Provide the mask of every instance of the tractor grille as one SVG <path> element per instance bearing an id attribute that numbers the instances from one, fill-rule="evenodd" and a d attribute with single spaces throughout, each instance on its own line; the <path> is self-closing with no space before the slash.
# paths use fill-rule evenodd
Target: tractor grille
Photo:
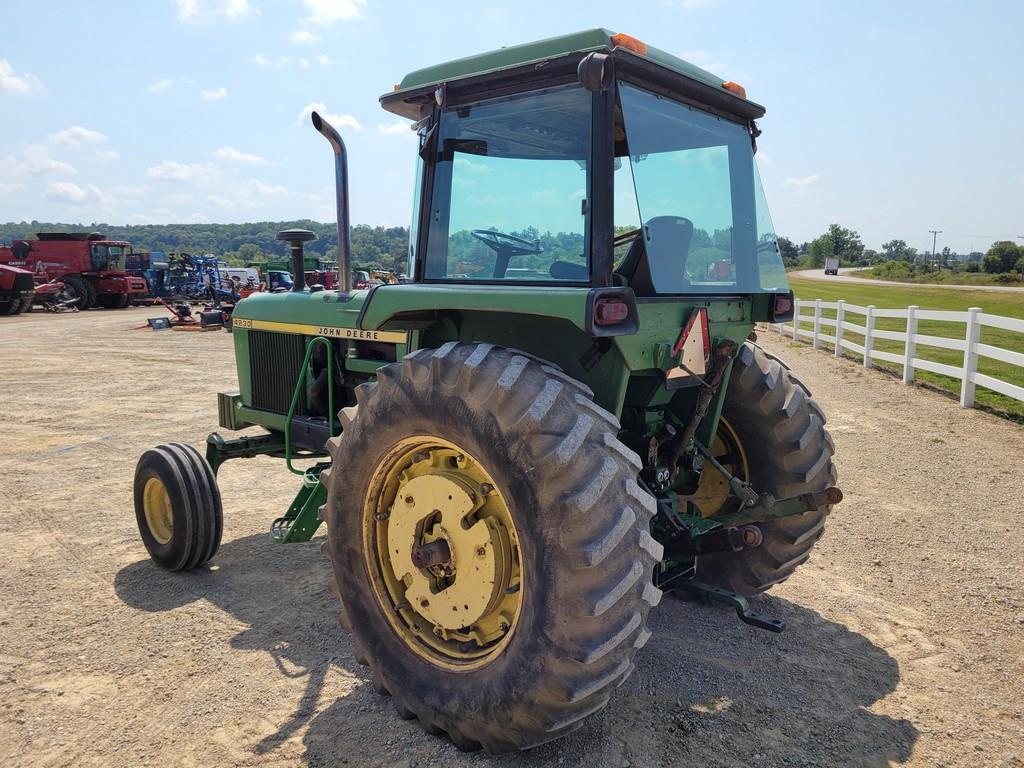
<path id="1" fill-rule="evenodd" d="M 302 335 L 253 330 L 248 331 L 251 382 L 252 386 L 252 408 L 284 414 L 287 414 L 305 354 L 305 339 Z M 297 405 L 296 414 L 306 414 L 304 392 Z"/>

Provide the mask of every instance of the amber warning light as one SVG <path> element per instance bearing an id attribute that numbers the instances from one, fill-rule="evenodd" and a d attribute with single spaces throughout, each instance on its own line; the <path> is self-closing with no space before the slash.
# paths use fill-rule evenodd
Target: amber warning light
<path id="1" fill-rule="evenodd" d="M 648 52 L 648 48 L 645 43 L 636 38 L 626 34 L 619 33 L 612 35 L 611 39 L 613 46 L 627 49 L 642 56 L 646 56 Z"/>
<path id="2" fill-rule="evenodd" d="M 741 85 L 732 81 L 727 81 L 722 83 L 722 87 L 726 90 L 742 98 L 746 98 L 746 89 Z"/>

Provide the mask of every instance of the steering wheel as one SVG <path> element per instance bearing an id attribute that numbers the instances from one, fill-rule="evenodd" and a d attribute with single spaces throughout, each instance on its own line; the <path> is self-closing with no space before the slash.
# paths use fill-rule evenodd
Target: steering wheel
<path id="1" fill-rule="evenodd" d="M 503 279 L 507 270 L 510 259 L 514 256 L 529 254 L 536 254 L 542 251 L 538 241 L 532 241 L 498 231 L 492 230 L 477 229 L 471 231 L 471 235 L 496 252 L 495 267 L 493 277 L 497 279 Z"/>

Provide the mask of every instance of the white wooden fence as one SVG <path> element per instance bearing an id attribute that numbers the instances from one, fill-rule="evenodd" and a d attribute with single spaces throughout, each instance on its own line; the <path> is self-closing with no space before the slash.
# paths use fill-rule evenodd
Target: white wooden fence
<path id="1" fill-rule="evenodd" d="M 915 370 L 927 371 L 959 379 L 961 383 L 960 402 L 962 407 L 973 407 L 975 403 L 975 387 L 980 386 L 1020 401 L 1024 401 L 1024 388 L 978 372 L 979 355 L 1024 368 L 1024 354 L 982 343 L 980 339 L 982 327 L 991 327 L 1024 334 L 1024 320 L 987 314 L 977 307 L 962 311 L 923 310 L 914 305 L 904 309 L 880 309 L 872 305 L 865 307 L 841 301 L 836 302 L 795 300 L 793 324 L 769 324 L 769 328 L 798 340 L 809 339 L 814 348 L 821 348 L 822 342 L 832 344 L 836 358 L 847 350 L 863 355 L 863 366 L 870 369 L 876 359 L 903 366 L 903 383 L 908 384 L 914 380 Z M 966 327 L 962 338 L 950 338 L 917 333 L 920 320 L 962 323 Z M 962 351 L 962 365 L 951 365 L 917 357 L 919 346 Z M 904 331 L 876 329 L 877 318 L 896 318 L 905 320 L 906 326 Z M 903 342 L 904 347 L 902 355 L 873 348 L 878 339 Z M 863 337 L 859 345 L 845 337 L 848 332 Z M 836 310 L 835 319 L 822 316 L 822 310 Z M 851 317 L 863 318 L 862 324 L 849 322 Z M 812 329 L 801 328 L 801 322 L 812 323 Z M 802 314 L 805 309 L 812 309 L 813 315 Z"/>

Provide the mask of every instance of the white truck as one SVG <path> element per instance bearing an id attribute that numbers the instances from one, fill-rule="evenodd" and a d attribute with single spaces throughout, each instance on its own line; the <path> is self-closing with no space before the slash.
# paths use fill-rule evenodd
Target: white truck
<path id="1" fill-rule="evenodd" d="M 839 267 L 839 259 L 835 257 L 826 258 L 824 272 L 827 275 L 837 275 Z"/>

